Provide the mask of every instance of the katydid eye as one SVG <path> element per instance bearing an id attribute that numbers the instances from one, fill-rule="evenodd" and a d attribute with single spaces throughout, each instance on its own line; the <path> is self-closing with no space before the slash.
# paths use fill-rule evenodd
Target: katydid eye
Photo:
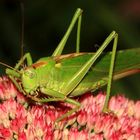
<path id="1" fill-rule="evenodd" d="M 28 70 L 29 71 L 25 71 L 25 75 L 32 79 L 33 78 L 34 78 L 36 74 L 35 73 L 35 72 Z"/>

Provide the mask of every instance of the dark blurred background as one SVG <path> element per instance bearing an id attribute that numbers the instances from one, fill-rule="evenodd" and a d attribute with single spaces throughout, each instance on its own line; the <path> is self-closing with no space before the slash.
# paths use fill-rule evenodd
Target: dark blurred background
<path id="1" fill-rule="evenodd" d="M 51 1 L 47 0 L 27 0 L 21 0 L 24 4 L 25 8 L 25 17 L 24 52 L 30 52 L 32 56 L 34 61 L 35 61 L 41 57 L 51 55 L 53 51 L 56 47 L 64 34 L 71 20 L 74 13 L 78 7 L 83 9 L 82 25 L 81 34 L 81 51 L 89 52 L 96 51 L 98 47 L 104 40 L 109 34 L 113 30 L 118 31 L 119 37 L 118 50 L 123 49 L 140 47 L 140 0 L 118 0 L 114 1 L 110 0 L 102 1 L 104 0 L 73 0 L 69 1 L 63 0 L 56 1 L 52 0 Z M 20 0 L 1 0 L 0 3 L 0 61 L 1 61 L 12 66 L 20 59 L 22 55 L 21 46 L 21 18 Z M 125 93 L 127 97 L 129 97 L 137 100 L 140 96 L 140 75 L 138 74 L 123 79 L 113 83 L 113 93 Z M 64 53 L 70 53 L 75 51 L 76 27 L 71 35 L 65 48 Z M 1 65 L 0 70 L 1 75 L 4 74 L 4 70 L 5 68 Z"/>

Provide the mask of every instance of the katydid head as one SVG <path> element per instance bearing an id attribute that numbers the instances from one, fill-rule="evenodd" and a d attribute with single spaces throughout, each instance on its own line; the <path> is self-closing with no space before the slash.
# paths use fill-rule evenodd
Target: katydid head
<path id="1" fill-rule="evenodd" d="M 45 82 L 46 85 L 47 81 L 46 79 L 48 79 L 50 75 L 50 73 L 55 66 L 55 61 L 51 58 L 50 57 L 48 58 L 42 59 L 33 64 L 28 67 L 26 67 L 20 71 L 21 73 L 21 78 L 22 86 L 24 90 L 27 94 L 35 95 L 37 92 L 37 91 L 40 87 Z"/>
<path id="2" fill-rule="evenodd" d="M 38 87 L 38 81 L 37 83 L 38 79 L 37 81 L 38 77 L 37 79 L 37 74 L 35 69 L 31 67 L 32 68 L 25 69 L 22 73 L 21 79 L 22 83 L 22 85 L 26 93 L 35 94 L 34 92 L 34 90 L 35 92 Z"/>

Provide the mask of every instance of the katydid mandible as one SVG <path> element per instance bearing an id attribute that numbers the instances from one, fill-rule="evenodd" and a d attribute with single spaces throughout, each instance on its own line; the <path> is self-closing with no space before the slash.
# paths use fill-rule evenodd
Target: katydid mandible
<path id="1" fill-rule="evenodd" d="M 39 59 L 37 62 L 33 63 L 30 53 L 26 53 L 19 61 L 13 69 L 7 68 L 6 73 L 10 78 L 19 90 L 24 94 L 34 100 L 42 103 L 54 101 L 61 101 L 69 103 L 75 105 L 76 107 L 65 114 L 56 120 L 57 122 L 67 117 L 76 111 L 80 107 L 80 103 L 73 99 L 72 97 L 79 96 L 89 91 L 94 91 L 95 87 L 97 87 L 97 83 L 92 83 L 92 79 L 90 80 L 90 84 L 86 83 L 84 83 L 84 79 L 89 78 L 88 74 L 92 66 L 102 54 L 104 50 L 113 39 L 113 47 L 111 55 L 109 73 L 108 77 L 104 83 L 103 81 L 103 85 L 107 84 L 107 92 L 106 99 L 103 110 L 105 113 L 108 109 L 108 102 L 111 90 L 111 86 L 113 77 L 113 73 L 115 60 L 116 51 L 118 39 L 118 34 L 114 31 L 109 35 L 97 51 L 97 52 L 90 55 L 86 62 L 82 62 L 82 66 L 63 70 L 63 65 L 60 60 L 66 59 L 70 59 L 79 57 L 83 57 L 87 54 L 79 53 L 80 43 L 80 31 L 82 15 L 82 11 L 79 7 L 75 13 L 69 26 L 64 36 L 53 53 L 52 56 Z M 61 55 L 68 38 L 74 26 L 78 20 L 77 32 L 76 49 L 76 53 L 72 54 L 65 55 Z M 39 98 L 38 95 L 40 92 L 44 94 L 45 98 Z M 26 60 L 28 65 L 24 68 L 21 64 Z M 81 86 L 85 84 L 86 86 L 83 87 Z M 93 70 L 94 72 L 94 67 Z"/>

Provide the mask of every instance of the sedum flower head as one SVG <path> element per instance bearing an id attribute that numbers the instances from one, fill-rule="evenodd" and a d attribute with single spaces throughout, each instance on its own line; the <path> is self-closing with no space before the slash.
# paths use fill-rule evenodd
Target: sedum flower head
<path id="1" fill-rule="evenodd" d="M 91 93 L 87 93 L 75 99 L 81 103 L 81 108 L 65 119 L 61 121 L 56 124 L 55 120 L 64 114 L 69 110 L 74 107 L 74 106 L 61 102 L 52 103 L 48 104 L 40 104 L 35 102 L 31 102 L 31 100 L 24 96 L 22 93 L 18 92 L 16 88 L 12 83 L 7 77 L 2 77 L 4 78 L 0 78 L 0 134 L 0 140 L 4 139 L 7 140 L 17 139 L 20 140 L 106 140 L 104 139 L 111 140 L 140 140 L 140 101 L 135 102 L 126 98 L 122 95 L 114 96 L 110 99 L 109 108 L 112 111 L 108 113 L 102 113 L 102 109 L 104 104 L 105 99 L 105 95 L 103 92 L 99 92 L 97 96 L 93 96 Z"/>

